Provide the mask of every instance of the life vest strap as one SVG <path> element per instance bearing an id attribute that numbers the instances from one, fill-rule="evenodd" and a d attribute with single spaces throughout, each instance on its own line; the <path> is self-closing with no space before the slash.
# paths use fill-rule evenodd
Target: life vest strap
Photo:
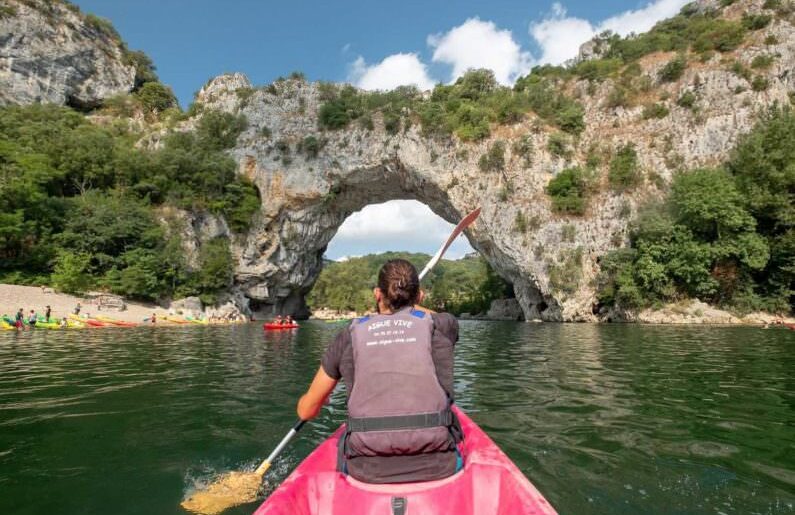
<path id="1" fill-rule="evenodd" d="M 363 417 L 359 418 L 349 417 L 347 423 L 347 431 L 353 432 L 388 431 L 416 429 L 439 427 L 447 427 L 453 424 L 453 416 L 452 412 L 448 407 L 443 410 L 438 412 L 407 415 L 376 417 Z"/>

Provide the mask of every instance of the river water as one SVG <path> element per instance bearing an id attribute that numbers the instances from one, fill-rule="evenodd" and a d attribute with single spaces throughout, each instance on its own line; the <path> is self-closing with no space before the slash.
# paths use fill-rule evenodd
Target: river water
<path id="1" fill-rule="evenodd" d="M 487 432 L 562 514 L 764 514 L 795 513 L 795 332 L 780 329 L 564 324 L 532 324 L 463 321 L 456 356 L 457 403 Z M 188 491 L 226 470 L 251 467 L 266 456 L 294 421 L 294 404 L 316 371 L 324 345 L 341 326 L 310 321 L 293 333 L 264 333 L 259 326 L 148 328 L 56 332 L 0 333 L 0 514 L 178 514 L 180 501 Z M 344 419 L 344 391 L 337 391 L 319 419 L 305 428 L 268 475 L 270 485 L 276 484 Z M 252 513 L 255 503 L 228 513 Z"/>

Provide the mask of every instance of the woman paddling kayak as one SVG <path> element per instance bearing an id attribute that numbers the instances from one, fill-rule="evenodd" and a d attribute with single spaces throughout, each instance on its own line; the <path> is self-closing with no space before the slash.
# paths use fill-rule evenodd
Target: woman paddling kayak
<path id="1" fill-rule="evenodd" d="M 327 348 L 312 384 L 298 402 L 297 411 L 302 421 L 314 418 L 340 379 L 345 383 L 348 394 L 348 428 L 339 442 L 338 469 L 360 481 L 371 483 L 397 483 L 437 480 L 453 475 L 463 464 L 457 448 L 461 433 L 460 425 L 450 408 L 453 398 L 453 350 L 458 337 L 458 323 L 450 314 L 437 314 L 414 308 L 423 298 L 416 269 L 407 260 L 397 259 L 386 262 L 378 274 L 378 286 L 373 289 L 378 315 L 357 319 L 347 328 L 341 331 Z"/>

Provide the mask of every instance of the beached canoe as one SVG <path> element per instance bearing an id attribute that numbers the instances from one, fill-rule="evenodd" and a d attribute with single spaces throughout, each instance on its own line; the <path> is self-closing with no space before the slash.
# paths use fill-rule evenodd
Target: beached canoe
<path id="1" fill-rule="evenodd" d="M 134 327 L 138 325 L 137 323 L 124 321 L 119 320 L 108 317 L 97 315 L 96 319 L 102 322 L 117 326 L 124 327 Z"/>
<path id="2" fill-rule="evenodd" d="M 337 446 L 342 427 L 309 455 L 257 510 L 254 515 L 332 515 L 336 514 L 355 515 L 427 514 L 486 515 L 551 515 L 556 513 L 554 508 L 488 436 L 468 417 L 455 407 L 465 435 L 463 445 L 464 469 L 446 479 L 426 482 L 382 485 L 364 484 L 336 471 Z"/>
<path id="3" fill-rule="evenodd" d="M 59 323 L 54 321 L 52 322 L 37 321 L 35 325 L 36 328 L 55 329 L 59 329 L 61 328 Z"/>
<path id="4" fill-rule="evenodd" d="M 189 324 L 190 322 L 186 319 L 173 316 L 164 316 L 163 319 L 167 321 L 179 324 Z"/>
<path id="5" fill-rule="evenodd" d="M 109 324 L 95 319 L 89 318 L 84 318 L 73 314 L 68 315 L 69 319 L 82 323 L 86 326 L 93 327 L 105 327 Z"/>
<path id="6" fill-rule="evenodd" d="M 295 329 L 300 326 L 297 324 L 283 324 L 267 323 L 263 323 L 263 329 L 268 330 L 274 330 Z"/>

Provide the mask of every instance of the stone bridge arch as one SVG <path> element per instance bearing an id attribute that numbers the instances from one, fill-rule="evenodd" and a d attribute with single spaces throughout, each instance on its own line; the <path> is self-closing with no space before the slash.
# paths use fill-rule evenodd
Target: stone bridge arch
<path id="1" fill-rule="evenodd" d="M 224 75 L 209 82 L 196 96 L 200 109 L 217 109 L 245 115 L 249 125 L 230 154 L 239 162 L 239 172 L 252 180 L 261 192 L 262 206 L 247 235 L 234 239 L 233 252 L 237 261 L 234 294 L 239 305 L 248 306 L 255 315 L 268 316 L 276 312 L 307 315 L 304 299 L 321 271 L 323 252 L 346 217 L 368 205 L 402 198 L 420 201 L 451 224 L 479 205 L 483 211 L 477 223 L 466 234 L 471 246 L 484 256 L 497 273 L 511 284 L 527 320 L 594 320 L 592 280 L 596 272 L 596 255 L 611 247 L 611 238 L 625 230 L 625 222 L 618 216 L 619 198 L 606 198 L 594 216 L 574 220 L 553 216 L 544 189 L 550 177 L 567 165 L 566 161 L 541 151 L 529 170 L 507 143 L 505 168 L 499 172 L 482 170 L 477 161 L 498 140 L 508 141 L 529 138 L 536 149 L 545 149 L 547 136 L 529 122 L 498 130 L 490 138 L 479 142 L 462 142 L 455 138 L 426 138 L 417 122 L 391 134 L 376 113 L 369 128 L 355 122 L 338 131 L 320 129 L 317 114 L 322 103 L 319 85 L 301 80 L 281 80 L 265 88 L 253 88 L 243 74 Z M 557 288 L 549 278 L 556 274 L 563 278 L 565 289 Z"/>
<path id="2" fill-rule="evenodd" d="M 479 205 L 477 198 L 457 198 L 455 189 L 428 178 L 417 168 L 394 156 L 374 165 L 327 172 L 327 183 L 313 194 L 306 175 L 289 177 L 283 170 L 263 170 L 247 157 L 248 167 L 257 169 L 253 176 L 261 190 L 263 201 L 263 210 L 257 222 L 258 228 L 251 233 L 239 252 L 239 264 L 235 275 L 238 292 L 247 299 L 251 313 L 264 317 L 277 313 L 289 313 L 300 317 L 308 314 L 304 300 L 320 273 L 326 248 L 346 219 L 352 214 L 371 204 L 378 204 L 392 200 L 416 200 L 426 205 L 436 214 L 454 225 L 467 213 Z M 474 249 L 481 253 L 500 275 L 512 284 L 527 317 L 556 319 L 549 307 L 555 300 L 545 298 L 533 281 L 523 275 L 521 271 L 501 249 L 489 232 L 488 221 L 495 213 L 487 213 L 465 234 Z"/>

